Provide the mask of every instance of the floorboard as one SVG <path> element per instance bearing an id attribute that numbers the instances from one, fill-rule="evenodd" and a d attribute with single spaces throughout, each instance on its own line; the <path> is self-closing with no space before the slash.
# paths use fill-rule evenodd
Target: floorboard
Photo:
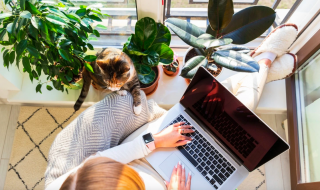
<path id="1" fill-rule="evenodd" d="M 0 162 L 0 190 L 3 190 L 4 188 L 5 181 L 6 177 L 7 169 L 8 169 L 9 159 L 1 159 Z"/>

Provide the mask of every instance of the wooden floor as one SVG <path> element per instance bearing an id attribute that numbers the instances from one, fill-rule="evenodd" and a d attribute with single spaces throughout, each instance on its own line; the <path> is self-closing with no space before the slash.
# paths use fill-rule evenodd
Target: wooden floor
<path id="1" fill-rule="evenodd" d="M 17 123 L 20 109 L 20 106 L 2 105 L 0 103 L 0 159 L 1 157 L 0 166 L 0 190 L 3 190 L 5 181 L 6 174 L 11 152 L 15 129 L 17 127 Z M 291 190 L 290 183 L 289 156 L 287 151 L 286 152 L 272 160 L 265 165 L 266 178 L 266 182 L 267 190 Z M 286 139 L 285 130 L 283 126 L 283 122 L 286 118 L 286 115 L 275 115 L 269 114 L 267 115 L 259 115 L 261 119 L 265 121 L 275 131 L 284 139 Z"/>
<path id="2" fill-rule="evenodd" d="M 20 106 L 4 105 L 0 105 L 0 159 L 1 157 L 0 164 L 0 190 L 2 190 L 4 187 L 5 180 L 9 161 L 10 158 L 12 145 L 16 127 L 17 127 L 17 123 L 19 115 L 20 110 Z"/>

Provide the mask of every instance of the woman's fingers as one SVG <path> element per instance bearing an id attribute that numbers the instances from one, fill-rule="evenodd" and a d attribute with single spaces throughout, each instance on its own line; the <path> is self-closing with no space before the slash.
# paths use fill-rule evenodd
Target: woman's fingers
<path id="1" fill-rule="evenodd" d="M 182 170 L 181 172 L 182 169 L 181 162 L 179 161 L 177 169 L 177 172 L 176 177 L 177 175 L 176 179 L 178 183 L 179 184 L 181 180 L 181 176 Z"/>
<path id="2" fill-rule="evenodd" d="M 189 172 L 187 179 L 186 190 L 190 190 L 191 188 L 191 172 Z"/>
<path id="3" fill-rule="evenodd" d="M 182 134 L 191 133 L 196 132 L 192 129 L 179 129 L 179 133 Z"/>
<path id="4" fill-rule="evenodd" d="M 185 184 L 186 179 L 185 176 L 185 169 L 184 165 L 182 165 L 181 176 L 180 187 L 185 187 L 186 183 Z"/>
<path id="5" fill-rule="evenodd" d="M 192 139 L 192 138 L 184 135 L 180 135 L 179 140 L 186 140 L 191 141 Z"/>
<path id="6" fill-rule="evenodd" d="M 184 122 L 179 122 L 174 124 L 173 123 L 173 127 L 178 127 L 186 123 Z"/>
<path id="7" fill-rule="evenodd" d="M 170 183 L 168 181 L 164 181 L 165 185 L 166 185 L 167 189 L 169 189 Z"/>
<path id="8" fill-rule="evenodd" d="M 192 142 L 189 140 L 180 140 L 182 141 L 178 141 L 175 145 L 175 147 L 182 146 L 188 143 L 188 142 Z"/>
<path id="9" fill-rule="evenodd" d="M 172 182 L 176 181 L 177 169 L 177 165 L 176 165 L 173 170 L 172 173 L 171 177 L 170 182 Z"/>

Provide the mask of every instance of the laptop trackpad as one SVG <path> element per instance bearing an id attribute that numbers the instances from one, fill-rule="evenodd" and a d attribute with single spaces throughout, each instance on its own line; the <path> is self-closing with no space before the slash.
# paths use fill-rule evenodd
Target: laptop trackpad
<path id="1" fill-rule="evenodd" d="M 188 166 L 175 155 L 175 153 L 174 153 L 169 156 L 161 163 L 159 167 L 163 171 L 166 176 L 166 179 L 169 180 L 170 180 L 172 173 L 172 172 L 174 168 L 178 163 L 180 160 L 182 165 L 183 164 L 185 167 L 185 176 L 187 177 L 190 170 Z M 192 171 L 192 176 L 194 176 L 194 174 Z"/>

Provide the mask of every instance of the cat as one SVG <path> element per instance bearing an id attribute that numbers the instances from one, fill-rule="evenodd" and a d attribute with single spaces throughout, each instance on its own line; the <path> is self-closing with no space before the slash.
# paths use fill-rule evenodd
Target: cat
<path id="1" fill-rule="evenodd" d="M 141 102 L 140 85 L 137 74 L 132 61 L 129 56 L 120 50 L 115 48 L 104 48 L 101 52 L 97 53 L 97 57 L 96 61 L 90 63 L 94 71 L 94 73 L 87 71 L 84 67 L 82 74 L 84 83 L 82 89 L 81 93 L 77 101 L 74 106 L 75 111 L 79 110 L 87 95 L 91 84 L 98 90 L 103 91 L 107 90 L 116 91 L 119 95 L 123 96 L 127 95 L 127 90 L 131 93 L 133 97 L 133 110 L 136 115 L 140 114 L 142 110 Z"/>

